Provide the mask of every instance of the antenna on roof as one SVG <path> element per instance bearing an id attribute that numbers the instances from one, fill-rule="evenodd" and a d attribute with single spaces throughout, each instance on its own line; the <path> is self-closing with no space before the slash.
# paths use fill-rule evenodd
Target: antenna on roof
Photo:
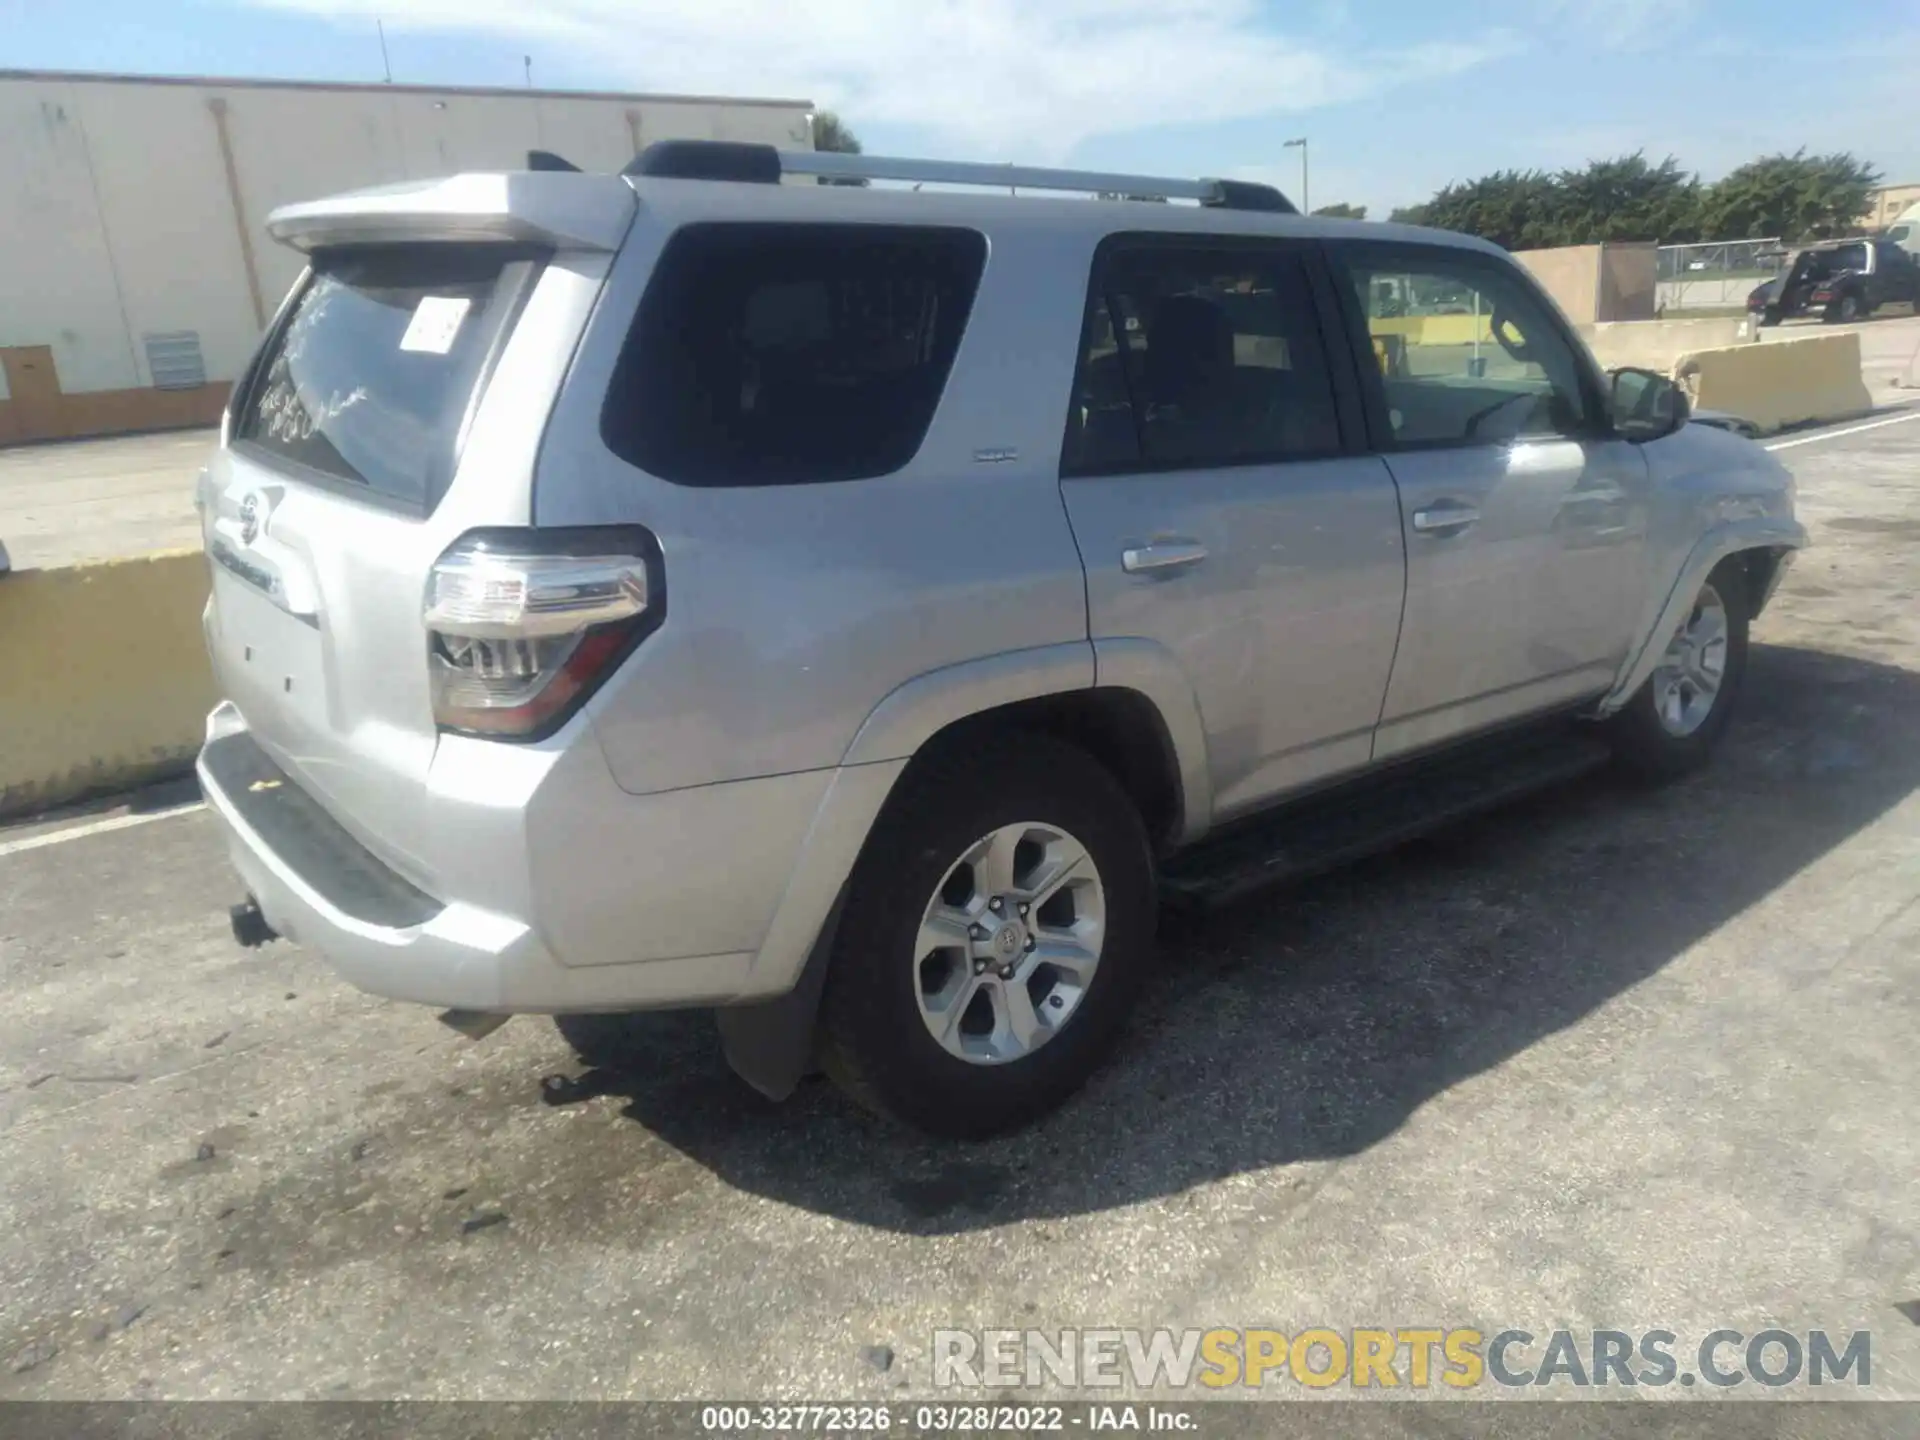
<path id="1" fill-rule="evenodd" d="M 376 15 L 376 24 L 383 64 L 385 83 L 391 84 L 393 79 L 384 32 L 384 27 L 382 19 Z"/>
<path id="2" fill-rule="evenodd" d="M 532 60 L 531 55 L 524 55 L 523 62 L 526 88 L 533 89 L 532 72 L 531 74 Z"/>

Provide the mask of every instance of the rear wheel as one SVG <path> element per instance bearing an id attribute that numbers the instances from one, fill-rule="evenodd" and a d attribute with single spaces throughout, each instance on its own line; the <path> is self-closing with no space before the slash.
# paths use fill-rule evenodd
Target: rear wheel
<path id="1" fill-rule="evenodd" d="M 1851 323 L 1861 319 L 1863 312 L 1863 307 L 1857 294 L 1849 292 L 1842 295 L 1829 306 L 1825 312 L 1825 319 L 1830 323 Z"/>
<path id="2" fill-rule="evenodd" d="M 1065 1101 L 1110 1053 L 1147 972 L 1156 910 L 1151 855 L 1140 816 L 1119 783 L 1086 753 L 1045 736 L 1020 734 L 926 762 L 904 778 L 857 866 L 836 938 L 821 1018 L 823 1062 L 840 1087 L 868 1106 L 940 1136 L 979 1138 L 1028 1123 Z"/>
<path id="3" fill-rule="evenodd" d="M 1702 585 L 1686 615 L 1674 631 L 1652 676 L 1608 725 L 1617 762 L 1630 773 L 1651 780 L 1673 779 L 1702 765 L 1730 719 L 1745 670 L 1748 636 L 1746 573 L 1736 558 L 1720 564 Z"/>

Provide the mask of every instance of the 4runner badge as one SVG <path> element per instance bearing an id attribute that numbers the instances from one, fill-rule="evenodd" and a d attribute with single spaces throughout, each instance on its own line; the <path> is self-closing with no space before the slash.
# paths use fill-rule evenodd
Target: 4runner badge
<path id="1" fill-rule="evenodd" d="M 251 546 L 258 536 L 261 523 L 263 506 L 260 495 L 256 492 L 246 495 L 239 508 L 240 537 L 243 544 Z"/>

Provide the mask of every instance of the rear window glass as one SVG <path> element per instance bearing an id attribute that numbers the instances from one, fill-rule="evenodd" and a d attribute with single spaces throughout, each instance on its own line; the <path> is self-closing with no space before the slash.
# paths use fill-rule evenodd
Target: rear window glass
<path id="1" fill-rule="evenodd" d="M 1850 270 L 1864 270 L 1867 266 L 1867 248 L 1858 242 L 1822 250 L 1807 251 L 1803 271 L 1812 278 L 1824 278 Z"/>
<path id="2" fill-rule="evenodd" d="M 659 260 L 611 382 L 602 417 L 604 441 L 624 460 L 664 480 L 695 486 L 753 486 L 844 481 L 885 475 L 906 466 L 921 446 L 945 386 L 973 303 L 986 256 L 986 240 L 976 232 L 941 228 L 700 223 L 678 231 Z"/>
<path id="3" fill-rule="evenodd" d="M 234 440 L 388 503 L 429 510 L 449 481 L 470 402 L 508 320 L 538 261 L 522 249 L 482 245 L 417 245 L 318 252 L 309 281 L 258 360 L 235 416 Z"/>

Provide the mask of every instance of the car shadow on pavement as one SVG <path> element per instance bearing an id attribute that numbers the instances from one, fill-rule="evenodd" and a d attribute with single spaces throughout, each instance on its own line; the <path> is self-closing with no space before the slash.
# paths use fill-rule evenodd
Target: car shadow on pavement
<path id="1" fill-rule="evenodd" d="M 709 1016 L 665 1013 L 643 1021 L 645 1062 L 548 1081 L 550 1104 L 617 1094 L 628 1117 L 728 1183 L 753 1194 L 886 1230 L 935 1235 L 1135 1204 L 1223 1177 L 1351 1155 L 1385 1139 L 1427 1100 L 1573 1024 L 1644 979 L 1862 829 L 1920 785 L 1920 673 L 1810 649 L 1754 646 L 1742 711 L 1711 768 L 1680 785 L 1649 792 L 1601 776 L 1511 807 L 1302 887 L 1274 892 L 1202 921 L 1163 921 L 1160 972 L 1118 1056 L 1077 1099 L 1035 1128 L 973 1146 L 930 1141 L 863 1113 L 818 1079 L 780 1107 L 763 1101 L 727 1073 Z"/>

